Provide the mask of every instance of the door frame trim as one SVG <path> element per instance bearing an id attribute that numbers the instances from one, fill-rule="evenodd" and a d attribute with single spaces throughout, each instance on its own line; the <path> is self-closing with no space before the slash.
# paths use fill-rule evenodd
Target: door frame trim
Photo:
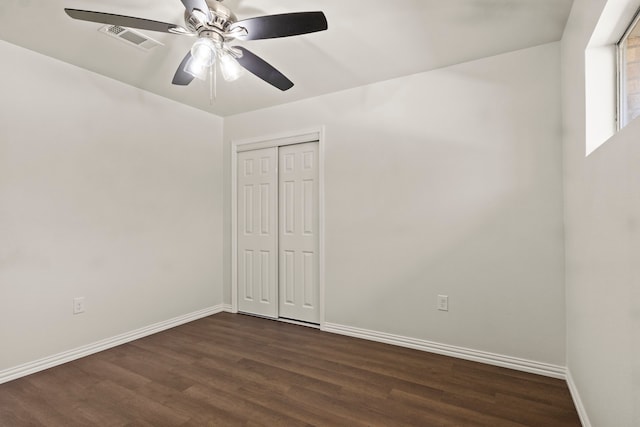
<path id="1" fill-rule="evenodd" d="M 319 284 L 319 303 L 320 329 L 325 323 L 325 197 L 325 131 L 324 126 L 315 128 L 286 132 L 278 134 L 231 141 L 231 280 L 232 313 L 238 313 L 238 291 L 237 228 L 237 204 L 238 200 L 237 189 L 238 170 L 237 169 L 238 153 L 246 151 L 304 143 L 318 142 L 319 203 L 318 207 L 319 225 Z"/>

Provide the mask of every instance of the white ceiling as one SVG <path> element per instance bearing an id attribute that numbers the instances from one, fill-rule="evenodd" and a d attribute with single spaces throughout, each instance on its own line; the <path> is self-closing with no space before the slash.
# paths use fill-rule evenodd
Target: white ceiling
<path id="1" fill-rule="evenodd" d="M 165 45 L 146 52 L 99 33 L 100 24 L 71 20 L 62 9 L 66 7 L 127 15 L 182 25 L 184 8 L 178 0 L 0 0 L 0 39 L 44 54 L 194 107 L 222 116 L 258 109 L 403 76 L 559 40 L 570 11 L 572 0 L 228 0 L 224 4 L 233 10 L 239 19 L 269 14 L 321 10 L 327 15 L 329 31 L 283 39 L 249 41 L 241 43 L 276 67 L 294 82 L 296 86 L 287 92 L 281 92 L 248 73 L 236 82 L 228 83 L 219 78 L 217 100 L 210 106 L 208 84 L 197 80 L 187 87 L 173 86 L 171 81 L 178 65 L 190 47 L 193 38 L 162 33 L 143 32 Z"/>

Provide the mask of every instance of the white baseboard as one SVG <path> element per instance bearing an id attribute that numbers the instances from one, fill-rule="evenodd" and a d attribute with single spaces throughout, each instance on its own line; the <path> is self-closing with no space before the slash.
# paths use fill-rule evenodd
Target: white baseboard
<path id="1" fill-rule="evenodd" d="M 342 325 L 325 322 L 320 329 L 326 332 L 335 333 L 424 351 L 488 364 L 551 377 L 566 380 L 581 420 L 584 427 L 591 426 L 580 398 L 569 372 L 564 367 L 481 351 L 423 340 Z M 15 367 L 0 371 L 0 384 L 84 357 L 126 343 L 190 322 L 222 312 L 232 312 L 232 306 L 228 304 L 222 304 L 201 310 L 151 325 L 129 332 Z"/>
<path id="2" fill-rule="evenodd" d="M 583 427 L 591 427 L 591 424 L 577 388 L 570 371 L 568 367 L 566 370 L 566 381 L 581 422 Z"/>
<path id="3" fill-rule="evenodd" d="M 181 316 L 151 325 L 129 332 L 112 337 L 51 356 L 4 370 L 0 371 L 0 384 L 22 377 L 56 366 L 111 348 L 190 322 L 219 313 L 226 310 L 226 305 L 218 305 Z"/>
<path id="4" fill-rule="evenodd" d="M 321 328 L 323 331 L 365 339 L 424 351 L 497 366 L 545 376 L 560 379 L 566 379 L 566 367 L 544 363 L 460 347 L 423 340 L 342 325 L 330 323 L 324 323 Z"/>

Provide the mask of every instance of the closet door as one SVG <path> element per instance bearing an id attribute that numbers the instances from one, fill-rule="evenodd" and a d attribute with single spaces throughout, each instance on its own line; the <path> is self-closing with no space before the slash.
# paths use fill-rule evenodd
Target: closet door
<path id="1" fill-rule="evenodd" d="M 237 252 L 238 268 L 238 311 L 274 318 L 278 317 L 278 175 L 277 167 L 278 149 L 274 147 L 265 149 L 238 153 L 238 221 Z"/>
<path id="2" fill-rule="evenodd" d="M 319 301 L 319 190 L 318 143 L 306 143 L 280 147 L 279 154 L 279 317 L 314 323 L 320 323 Z"/>

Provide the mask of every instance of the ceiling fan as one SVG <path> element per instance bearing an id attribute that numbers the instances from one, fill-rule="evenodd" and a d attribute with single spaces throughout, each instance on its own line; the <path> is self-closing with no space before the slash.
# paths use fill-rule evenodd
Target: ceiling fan
<path id="1" fill-rule="evenodd" d="M 197 39 L 178 67 L 173 79 L 172 84 L 187 86 L 195 77 L 206 79 L 206 72 L 215 69 L 216 61 L 219 62 L 223 77 L 227 80 L 233 80 L 238 77 L 242 67 L 271 85 L 283 91 L 293 88 L 293 83 L 278 70 L 261 58 L 242 46 L 231 46 L 233 40 L 253 40 L 286 37 L 322 31 L 328 28 L 326 17 L 323 12 L 301 12 L 262 16 L 242 20 L 238 20 L 231 10 L 223 5 L 221 0 L 181 0 L 185 8 L 185 26 L 126 16 L 100 12 L 65 8 L 65 12 L 72 18 L 85 21 L 114 25 L 124 27 L 197 37 Z"/>

